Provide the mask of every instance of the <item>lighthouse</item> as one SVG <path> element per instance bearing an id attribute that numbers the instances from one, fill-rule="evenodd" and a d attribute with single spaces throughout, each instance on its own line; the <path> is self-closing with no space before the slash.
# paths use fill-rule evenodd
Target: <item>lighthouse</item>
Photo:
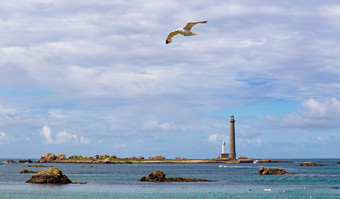
<path id="1" fill-rule="evenodd" d="M 222 154 L 225 154 L 225 141 L 223 141 L 222 146 Z"/>
<path id="2" fill-rule="evenodd" d="M 236 158 L 235 141 L 235 122 L 234 117 L 232 114 L 230 121 L 230 142 L 229 157 L 230 159 L 234 159 Z"/>

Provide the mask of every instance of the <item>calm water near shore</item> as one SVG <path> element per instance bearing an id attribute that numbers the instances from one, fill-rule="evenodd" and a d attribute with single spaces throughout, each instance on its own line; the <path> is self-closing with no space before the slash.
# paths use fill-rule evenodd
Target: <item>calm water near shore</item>
<path id="1" fill-rule="evenodd" d="M 20 174 L 20 171 L 25 169 L 38 171 L 45 168 L 22 167 L 26 164 L 4 164 L 5 159 L 0 159 L 3 164 L 0 167 L 0 198 L 70 198 L 74 199 L 81 198 L 262 198 L 340 198 L 340 190 L 331 188 L 340 186 L 340 164 L 335 165 L 340 159 L 293 159 L 294 163 L 278 163 L 254 164 L 250 163 L 236 164 L 162 164 L 118 165 L 94 165 L 91 169 L 88 164 L 51 164 L 58 168 L 74 182 L 89 182 L 85 184 L 53 185 L 46 185 L 28 184 L 24 182 L 34 174 Z M 213 182 L 179 182 L 163 183 L 139 182 L 138 179 L 157 169 L 162 171 L 169 177 L 202 178 L 215 181 Z M 272 168 L 282 168 L 289 172 L 298 173 L 295 175 L 273 176 L 261 176 L 257 174 L 260 166 Z M 310 161 L 322 164 L 333 165 L 337 166 L 315 167 L 303 167 L 295 166 L 306 161 Z M 271 189 L 271 191 L 265 191 L 265 189 Z M 225 167 L 218 167 L 222 165 Z"/>

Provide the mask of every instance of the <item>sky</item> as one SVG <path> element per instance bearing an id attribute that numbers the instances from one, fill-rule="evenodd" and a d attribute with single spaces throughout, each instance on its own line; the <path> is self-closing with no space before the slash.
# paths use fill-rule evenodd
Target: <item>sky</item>
<path id="1" fill-rule="evenodd" d="M 163 155 L 167 158 L 217 158 L 221 152 L 222 141 L 226 141 L 226 149 L 229 149 L 230 116 L 235 115 L 236 155 L 252 158 L 339 158 L 340 140 L 340 3 L 336 1 L 305 1 L 199 0 L 192 1 L 172 0 L 87 0 L 14 0 L 0 1 L 0 158 L 38 158 L 44 153 L 91 156 L 98 154 L 116 155 L 122 157 Z M 209 23 L 196 25 L 192 30 L 198 36 L 186 37 L 179 35 L 173 38 L 173 42 L 166 46 L 165 39 L 171 31 L 185 26 L 188 21 L 205 21 Z"/>

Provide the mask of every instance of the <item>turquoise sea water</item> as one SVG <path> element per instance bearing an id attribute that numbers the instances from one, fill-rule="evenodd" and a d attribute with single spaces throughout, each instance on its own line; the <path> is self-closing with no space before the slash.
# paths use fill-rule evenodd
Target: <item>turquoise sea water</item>
<path id="1" fill-rule="evenodd" d="M 150 164 L 128 165 L 96 165 L 92 168 L 85 164 L 52 164 L 56 167 L 60 169 L 74 182 L 89 182 L 85 184 L 51 185 L 28 184 L 24 182 L 34 174 L 21 174 L 20 171 L 25 169 L 38 171 L 46 168 L 27 168 L 22 166 L 25 164 L 4 164 L 0 165 L 0 198 L 70 198 L 74 199 L 83 198 L 198 198 L 309 198 L 340 198 L 340 190 L 331 188 L 340 186 L 340 164 L 335 165 L 340 159 L 295 159 L 293 163 L 277 163 L 255 164 L 250 163 L 236 164 L 222 164 L 226 167 L 219 167 L 220 164 Z M 215 181 L 213 182 L 179 182 L 163 183 L 139 182 L 138 179 L 157 169 L 162 171 L 169 177 L 203 178 Z M 261 176 L 257 174 L 260 166 L 272 168 L 282 168 L 289 172 L 298 173 L 295 175 L 273 176 Z M 306 161 L 312 161 L 318 163 L 337 166 L 315 167 L 303 167 L 295 166 Z M 266 191 L 263 189 L 271 189 L 271 191 Z M 2 163 L 5 159 L 0 159 Z"/>

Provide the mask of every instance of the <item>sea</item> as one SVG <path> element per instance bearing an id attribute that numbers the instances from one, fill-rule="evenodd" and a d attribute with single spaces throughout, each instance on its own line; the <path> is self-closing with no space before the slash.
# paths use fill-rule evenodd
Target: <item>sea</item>
<path id="1" fill-rule="evenodd" d="M 74 182 L 87 182 L 87 184 L 72 184 L 62 185 L 40 184 L 34 184 L 24 183 L 34 174 L 21 174 L 20 171 L 25 169 L 38 171 L 46 168 L 22 167 L 26 164 L 8 164 L 4 163 L 5 159 L 0 159 L 0 198 L 22 199 L 26 198 L 30 199 L 51 198 L 76 199 L 91 198 L 101 199 L 102 198 L 143 198 L 147 199 L 160 198 L 243 198 L 265 199 L 282 198 L 328 199 L 336 198 L 340 199 L 340 190 L 336 188 L 340 186 L 340 164 L 336 164 L 340 159 L 284 159 L 292 163 L 250 163 L 228 164 L 115 164 L 103 164 L 99 165 L 79 164 L 47 164 L 58 168 Z M 202 178 L 210 180 L 212 182 L 140 182 L 138 179 L 157 169 L 163 171 L 167 177 Z M 288 172 L 296 173 L 296 175 L 258 175 L 258 171 L 261 166 L 272 168 L 280 168 L 284 169 Z M 311 161 L 320 164 L 325 164 L 331 166 L 304 167 L 298 166 L 301 162 Z"/>

